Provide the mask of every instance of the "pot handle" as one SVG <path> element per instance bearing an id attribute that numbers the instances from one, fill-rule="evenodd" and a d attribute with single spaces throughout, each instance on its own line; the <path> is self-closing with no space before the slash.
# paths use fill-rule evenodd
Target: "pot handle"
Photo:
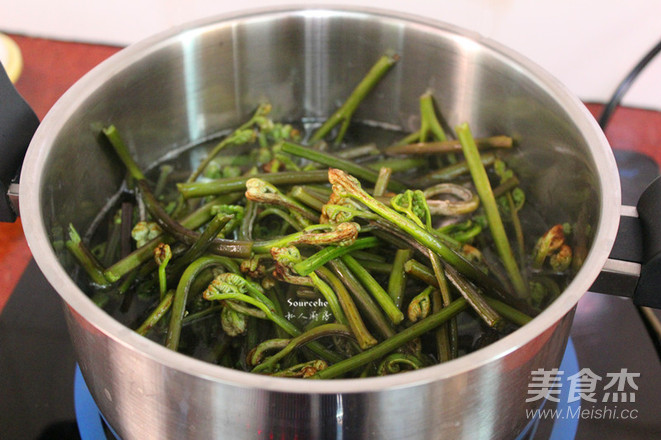
<path id="1" fill-rule="evenodd" d="M 7 222 L 12 222 L 16 220 L 18 213 L 18 195 L 16 190 L 20 171 L 27 148 L 39 124 L 39 120 L 34 112 L 18 92 L 9 79 L 1 62 L 0 65 L 0 156 L 3 160 L 0 160 L 0 221 Z"/>
<path id="2" fill-rule="evenodd" d="M 638 201 L 636 207 L 623 206 L 619 228 L 613 249 L 602 271 L 593 284 L 590 290 L 596 292 L 631 297 L 636 305 L 661 309 L 661 176 L 658 176 L 644 191 Z"/>

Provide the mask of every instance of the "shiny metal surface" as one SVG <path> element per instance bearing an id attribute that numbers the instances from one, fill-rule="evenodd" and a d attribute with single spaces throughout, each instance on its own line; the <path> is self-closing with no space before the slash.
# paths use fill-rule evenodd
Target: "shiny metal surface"
<path id="1" fill-rule="evenodd" d="M 620 222 L 613 250 L 601 271 L 590 288 L 590 292 L 604 293 L 617 296 L 632 298 L 636 301 L 636 291 L 639 286 L 639 281 L 642 271 L 644 259 L 643 255 L 644 241 L 637 208 L 629 205 L 621 205 L 620 210 Z"/>
<path id="2" fill-rule="evenodd" d="M 608 258 L 601 272 L 591 287 L 589 291 L 600 293 L 605 293 L 618 296 L 633 298 L 637 287 L 641 272 L 641 264 L 633 262 L 612 259 Z"/>
<path id="3" fill-rule="evenodd" d="M 20 185 L 17 183 L 11 183 L 7 191 L 7 196 L 11 204 L 11 207 L 18 216 L 20 216 L 20 212 L 19 195 Z"/>
<path id="4" fill-rule="evenodd" d="M 31 143 L 21 177 L 20 197 L 23 227 L 38 265 L 64 300 L 67 319 L 83 375 L 102 412 L 122 439 L 239 438 L 361 439 L 512 438 L 528 423 L 524 410 L 537 404 L 525 402 L 531 370 L 559 366 L 577 301 L 596 278 L 613 244 L 619 217 L 619 182 L 614 160 L 605 138 L 582 104 L 552 77 L 526 59 L 478 35 L 421 18 L 375 11 L 315 9 L 285 9 L 217 18 L 179 28 L 127 48 L 93 70 L 66 93 L 45 118 Z M 331 112 L 381 53 L 392 50 L 402 56 L 397 66 L 363 103 L 355 117 L 411 128 L 416 127 L 419 95 L 432 88 L 450 127 L 468 120 L 476 136 L 498 133 L 514 134 L 522 148 L 512 159 L 526 184 L 527 195 L 550 221 L 575 221 L 580 213 L 588 217 L 596 234 L 582 269 L 561 297 L 528 325 L 484 349 L 445 364 L 399 375 L 361 380 L 303 381 L 259 376 L 214 366 L 170 351 L 130 331 L 95 306 L 71 277 L 72 267 L 66 256 L 55 251 L 51 244 L 71 220 L 81 232 L 87 229 L 98 211 L 115 192 L 124 174 L 119 162 L 94 139 L 99 127 L 112 122 L 120 128 L 139 162 L 145 166 L 175 148 L 195 142 L 243 120 L 263 97 L 274 103 L 275 118 L 324 117 Z"/>

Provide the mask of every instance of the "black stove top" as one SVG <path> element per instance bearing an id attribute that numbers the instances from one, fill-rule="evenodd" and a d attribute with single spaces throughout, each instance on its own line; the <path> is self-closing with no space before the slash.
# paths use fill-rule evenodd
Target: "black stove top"
<path id="1" fill-rule="evenodd" d="M 0 316 L 0 439 L 48 439 L 67 440 L 80 439 L 74 405 L 74 382 L 75 364 L 74 355 L 65 324 L 59 297 L 46 281 L 33 261 L 28 266 Z M 641 374 L 635 380 L 635 402 L 603 404 L 604 408 L 613 411 L 600 415 L 590 412 L 578 420 L 577 439 L 641 439 L 661 438 L 661 417 L 657 414 L 661 404 L 661 365 L 652 341 L 641 320 L 637 309 L 630 300 L 588 292 L 579 303 L 571 333 L 579 366 L 603 378 L 625 369 L 629 372 Z M 658 169 L 652 160 L 636 153 L 615 152 L 623 183 L 623 200 L 625 204 L 634 204 L 643 188 L 658 174 Z M 628 409 L 626 418 L 622 417 L 621 409 Z"/>
<path id="2" fill-rule="evenodd" d="M 74 415 L 73 396 L 73 386 L 75 362 L 73 348 L 70 342 L 62 309 L 62 301 L 45 279 L 33 260 L 26 269 L 0 316 L 0 439 L 58 439 L 65 440 L 79 438 Z"/>

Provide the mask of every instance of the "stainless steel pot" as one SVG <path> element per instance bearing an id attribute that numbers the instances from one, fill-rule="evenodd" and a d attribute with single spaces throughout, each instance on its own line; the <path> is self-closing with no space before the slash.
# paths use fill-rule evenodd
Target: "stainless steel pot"
<path id="1" fill-rule="evenodd" d="M 262 438 L 305 439 L 512 439 L 527 425 L 526 411 L 540 402 L 525 403 L 532 370 L 559 367 L 577 302 L 603 270 L 615 239 L 620 215 L 620 190 L 616 164 L 606 139 L 583 105 L 550 75 L 525 58 L 477 34 L 423 18 L 372 10 L 311 8 L 271 10 L 216 18 L 177 28 L 122 50 L 86 75 L 59 100 L 40 125 L 30 145 L 20 178 L 20 210 L 27 239 L 39 267 L 64 300 L 64 308 L 83 377 L 105 418 L 122 439 Z M 175 148 L 194 143 L 243 121 L 264 96 L 275 105 L 275 119 L 323 118 L 329 114 L 379 56 L 388 50 L 400 54 L 400 62 L 360 107 L 355 117 L 415 129 L 419 95 L 432 88 L 450 126 L 468 120 L 476 136 L 504 132 L 516 136 L 521 146 L 515 158 L 531 202 L 538 204 L 549 221 L 575 221 L 578 215 L 588 215 L 595 235 L 583 267 L 564 293 L 531 323 L 484 349 L 444 364 L 404 374 L 359 380 L 305 381 L 267 377 L 222 368 L 175 353 L 140 336 L 113 319 L 93 303 L 70 276 L 74 266 L 53 246 L 54 232 L 73 221 L 80 230 L 86 230 L 125 176 L 118 160 L 98 146 L 95 127 L 111 123 L 120 127 L 139 163 L 146 166 Z"/>

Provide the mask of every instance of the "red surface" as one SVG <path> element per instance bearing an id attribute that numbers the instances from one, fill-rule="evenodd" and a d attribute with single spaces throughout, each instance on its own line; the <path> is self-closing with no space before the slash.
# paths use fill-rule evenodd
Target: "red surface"
<path id="1" fill-rule="evenodd" d="M 60 96 L 84 74 L 99 63 L 120 49 L 113 47 L 55 41 L 12 35 L 21 50 L 24 61 L 23 73 L 16 84 L 17 89 L 34 110 L 38 117 L 42 119 Z M 14 224 L 0 223 L 0 313 L 31 258 L 31 254 L 24 237 L 20 220 Z"/>
<path id="2" fill-rule="evenodd" d="M 21 50 L 24 61 L 24 67 L 23 72 L 16 84 L 17 89 L 34 110 L 38 117 L 42 119 L 60 96 L 80 78 L 92 68 L 119 50 L 120 48 L 115 47 L 56 41 L 20 36 L 12 36 Z"/>
<path id="3" fill-rule="evenodd" d="M 59 97 L 85 73 L 121 48 L 114 47 L 56 41 L 12 35 L 22 51 L 24 62 L 24 70 L 16 85 L 18 90 L 35 111 L 41 120 Z M 661 164 L 661 112 L 621 107 L 613 115 L 606 133 L 613 148 L 635 150 L 648 154 Z M 19 222 L 12 224 L 0 224 L 0 303 L 0 312 L 31 257 Z M 598 104 L 586 105 L 593 115 L 598 116 L 602 106 Z"/>
<path id="4" fill-rule="evenodd" d="M 21 225 L 20 220 L 15 223 L 11 224 L 0 223 L 0 237 L 2 237 L 0 244 L 0 280 L 0 311 L 1 311 L 30 259 L 31 254 L 27 246 Z"/>
<path id="5" fill-rule="evenodd" d="M 605 132 L 608 139 L 611 145 L 614 149 L 626 150 L 632 150 L 646 154 L 655 159 L 658 164 L 661 164 L 661 112 L 657 111 L 636 108 L 620 107 L 614 112 Z M 586 104 L 587 107 L 594 116 L 598 118 L 602 110 L 603 106 L 599 104 Z"/>

